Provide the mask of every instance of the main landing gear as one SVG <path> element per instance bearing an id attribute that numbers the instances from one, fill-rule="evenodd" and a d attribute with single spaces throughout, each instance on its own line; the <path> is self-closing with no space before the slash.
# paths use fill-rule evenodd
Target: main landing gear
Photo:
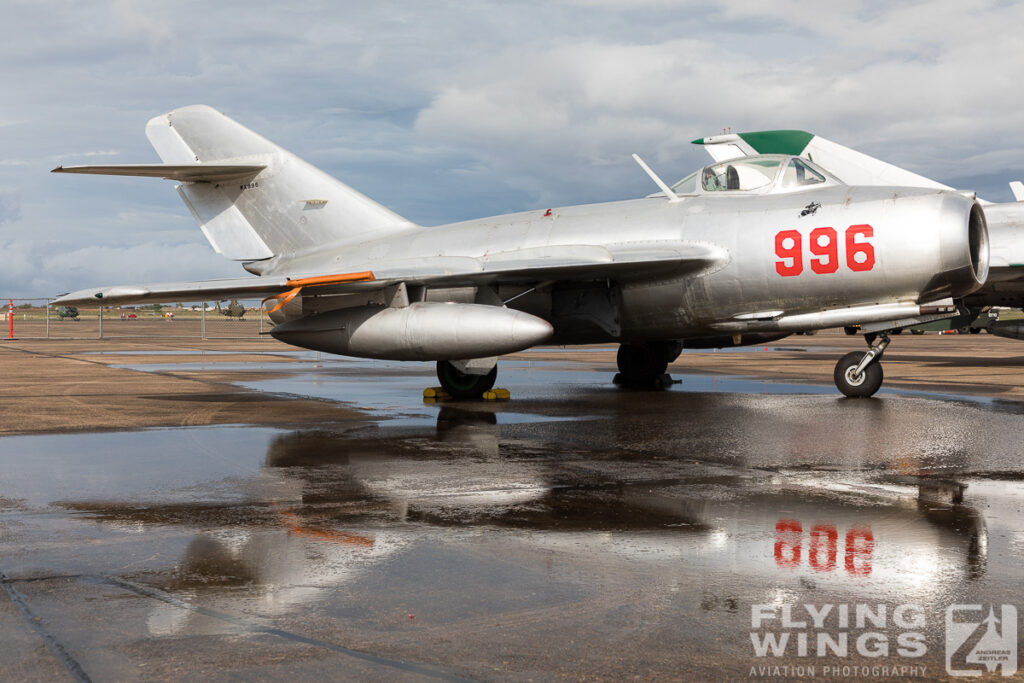
<path id="1" fill-rule="evenodd" d="M 665 342 L 650 342 L 642 344 L 621 344 L 617 354 L 617 365 L 619 372 L 613 382 L 626 386 L 644 386 L 648 387 L 667 386 L 673 382 L 666 373 L 668 364 L 676 359 L 681 354 L 682 344 L 672 341 Z"/>
<path id="2" fill-rule="evenodd" d="M 834 380 L 837 387 L 845 396 L 853 398 L 866 398 L 872 396 L 881 386 L 883 379 L 883 372 L 880 362 L 882 356 L 890 341 L 888 334 L 882 333 L 876 337 L 872 335 L 865 335 L 865 339 L 870 347 L 866 353 L 852 352 L 843 356 L 836 365 L 834 372 Z"/>
<path id="3" fill-rule="evenodd" d="M 451 396 L 455 398 L 480 398 L 483 393 L 494 387 L 497 375 L 497 364 L 487 374 L 472 374 L 462 372 L 451 363 L 447 361 L 437 361 L 437 377 L 443 389 Z"/>

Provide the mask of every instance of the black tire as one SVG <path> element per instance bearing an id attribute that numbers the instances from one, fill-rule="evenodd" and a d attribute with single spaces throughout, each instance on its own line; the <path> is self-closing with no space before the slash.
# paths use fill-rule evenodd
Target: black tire
<path id="1" fill-rule="evenodd" d="M 850 374 L 864 357 L 864 352 L 852 352 L 843 356 L 836 365 L 834 372 L 834 382 L 841 393 L 850 398 L 866 398 L 875 394 L 883 382 L 883 370 L 877 358 L 867 366 L 857 381 L 851 380 Z"/>
<path id="2" fill-rule="evenodd" d="M 922 330 L 916 329 L 911 329 L 911 334 L 914 335 L 924 335 L 926 331 Z"/>
<path id="3" fill-rule="evenodd" d="M 622 378 L 626 383 L 633 384 L 652 383 L 667 371 L 668 361 L 660 349 L 648 345 L 628 344 L 621 344 L 617 354 L 617 365 Z"/>
<path id="4" fill-rule="evenodd" d="M 970 331 L 970 334 L 980 334 L 982 330 L 982 328 L 976 327 L 971 327 L 969 331 Z"/>
<path id="5" fill-rule="evenodd" d="M 480 398 L 483 393 L 493 388 L 496 381 L 497 371 L 497 365 L 488 373 L 484 375 L 475 375 L 463 373 L 448 361 L 437 361 L 437 377 L 443 389 L 454 398 Z"/>
<path id="6" fill-rule="evenodd" d="M 844 329 L 845 334 L 851 336 L 857 335 L 859 331 L 858 327 L 852 326 L 845 326 Z"/>
<path id="7" fill-rule="evenodd" d="M 899 329 L 895 329 L 890 332 L 894 335 L 898 335 L 903 333 L 904 329 L 905 328 L 897 328 Z"/>

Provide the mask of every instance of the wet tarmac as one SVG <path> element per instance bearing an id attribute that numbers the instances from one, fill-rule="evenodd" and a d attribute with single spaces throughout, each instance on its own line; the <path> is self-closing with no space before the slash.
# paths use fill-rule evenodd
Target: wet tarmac
<path id="1" fill-rule="evenodd" d="M 499 384 L 512 390 L 510 402 L 424 403 L 420 392 L 434 382 L 428 365 L 338 361 L 299 354 L 265 363 L 217 363 L 216 370 L 253 391 L 347 403 L 366 417 L 298 429 L 222 426 L 0 437 L 0 569 L 8 599 L 0 610 L 0 628 L 11 648 L 0 664 L 0 677 L 39 680 L 269 679 L 698 680 L 766 678 L 947 679 L 947 649 L 953 670 L 985 670 L 970 657 L 990 605 L 1004 619 L 1003 644 L 1017 645 L 1004 604 L 1024 608 L 1024 470 L 1021 441 L 1024 402 L 891 390 L 862 401 L 839 398 L 831 388 L 692 374 L 665 391 L 621 390 L 584 363 L 518 360 L 503 363 Z M 974 604 L 964 639 L 947 648 L 947 608 Z M 186 374 L 208 370 L 204 363 L 155 358 L 130 368 Z"/>

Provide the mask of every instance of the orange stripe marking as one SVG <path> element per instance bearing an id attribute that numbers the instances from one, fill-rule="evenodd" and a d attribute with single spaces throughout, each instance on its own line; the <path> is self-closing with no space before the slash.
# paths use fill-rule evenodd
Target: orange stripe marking
<path id="1" fill-rule="evenodd" d="M 289 279 L 289 284 L 297 287 L 314 286 L 319 286 L 342 283 L 364 281 L 372 281 L 376 279 L 371 271 L 358 272 L 293 279 Z"/>
<path id="2" fill-rule="evenodd" d="M 297 515 L 291 512 L 278 511 L 289 533 L 315 540 L 347 545 L 352 545 L 369 548 L 373 548 L 375 544 L 375 538 L 344 532 L 319 529 L 303 526 Z"/>
<path id="3" fill-rule="evenodd" d="M 359 272 L 291 279 L 287 282 L 294 287 L 286 292 L 265 298 L 262 303 L 265 307 L 267 301 L 280 300 L 268 313 L 276 312 L 286 305 L 298 295 L 304 287 L 326 286 L 326 285 L 376 280 L 371 270 Z"/>

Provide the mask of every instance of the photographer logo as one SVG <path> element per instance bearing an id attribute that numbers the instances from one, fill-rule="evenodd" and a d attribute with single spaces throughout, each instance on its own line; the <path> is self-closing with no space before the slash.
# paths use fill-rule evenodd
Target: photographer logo
<path id="1" fill-rule="evenodd" d="M 1017 671 L 1017 611 L 1013 605 L 987 606 L 975 604 L 955 604 L 946 609 L 946 671 L 953 676 L 980 676 L 984 673 L 993 673 L 998 669 L 1003 677 L 1013 676 Z"/>

